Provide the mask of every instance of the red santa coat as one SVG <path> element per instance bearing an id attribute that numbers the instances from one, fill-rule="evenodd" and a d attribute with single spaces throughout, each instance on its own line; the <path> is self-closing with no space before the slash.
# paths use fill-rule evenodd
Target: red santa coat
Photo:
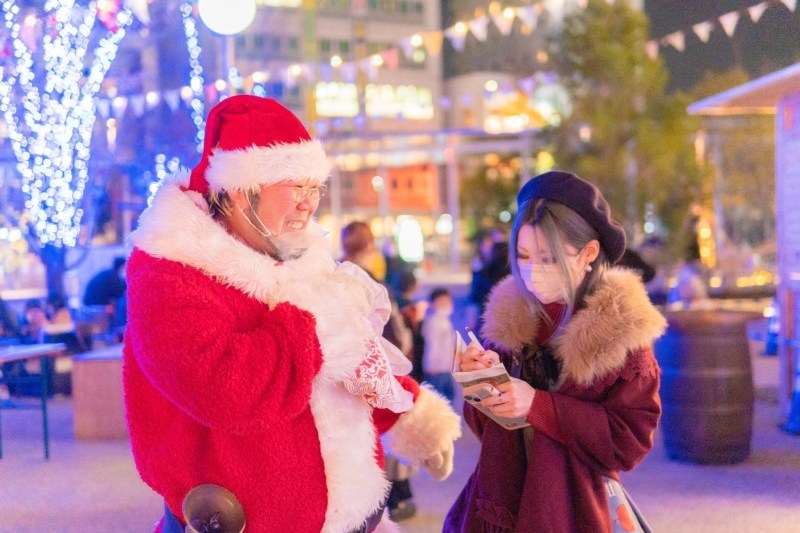
<path id="1" fill-rule="evenodd" d="M 398 446 L 411 461 L 427 458 L 458 435 L 458 420 L 442 399 L 417 386 L 413 380 L 401 378 L 401 385 L 414 393 L 415 407 L 403 416 L 374 410 L 361 398 L 348 393 L 341 383 L 365 357 L 365 342 L 371 335 L 367 294 L 352 277 L 338 274 L 327 247 L 314 245 L 300 259 L 278 263 L 238 242 L 208 215 L 202 197 L 179 186 L 187 177 L 182 175 L 163 185 L 131 238 L 136 247 L 128 263 L 128 326 L 125 337 L 124 372 L 126 411 L 134 458 L 142 479 L 163 496 L 173 513 L 181 517 L 181 500 L 193 486 L 214 482 L 232 491 L 243 504 L 249 531 L 346 532 L 358 527 L 382 502 L 389 487 L 383 473 L 379 433 L 391 427 Z M 413 426 L 421 420 L 440 428 L 432 434 L 415 436 Z"/>
<path id="2" fill-rule="evenodd" d="M 464 418 L 482 443 L 478 466 L 446 518 L 444 531 L 534 532 L 539 533 L 612 532 L 607 499 L 601 476 L 618 479 L 618 471 L 632 469 L 652 447 L 652 438 L 660 415 L 659 372 L 650 344 L 665 331 L 666 321 L 650 303 L 638 277 L 628 270 L 609 270 L 601 287 L 587 301 L 588 306 L 575 314 L 563 332 L 553 343 L 554 354 L 561 364 L 563 383 L 552 391 L 537 390 L 528 418 L 533 430 L 507 431 L 465 403 Z M 507 361 L 535 343 L 539 326 L 512 277 L 495 287 L 485 312 L 483 333 L 487 342 Z"/>

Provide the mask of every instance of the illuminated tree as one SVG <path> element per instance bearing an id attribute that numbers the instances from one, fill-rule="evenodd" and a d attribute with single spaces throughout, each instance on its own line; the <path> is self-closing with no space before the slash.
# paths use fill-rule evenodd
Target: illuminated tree
<path id="1" fill-rule="evenodd" d="M 685 219 L 690 203 L 708 201 L 707 170 L 697 164 L 692 138 L 700 122 L 687 115 L 686 107 L 692 101 L 684 95 L 666 93 L 668 74 L 662 62 L 647 55 L 648 21 L 644 13 L 631 7 L 628 1 L 618 0 L 610 4 L 604 0 L 589 0 L 586 7 L 567 16 L 558 54 L 560 74 L 573 102 L 573 113 L 556 132 L 556 158 L 560 167 L 573 171 L 602 187 L 616 215 L 631 230 L 642 228 L 648 210 L 653 210 L 668 230 L 677 231 Z"/>
<path id="2" fill-rule="evenodd" d="M 29 242 L 42 259 L 46 267 L 49 294 L 63 294 L 63 280 L 65 249 L 76 245 L 83 211 L 81 204 L 89 172 L 91 134 L 96 117 L 95 98 L 133 15 L 127 8 L 121 8 L 119 0 L 103 0 L 80 3 L 73 0 L 46 0 L 36 8 L 17 0 L 2 0 L 1 14 L 4 33 L 0 33 L 0 50 L 8 50 L 0 60 L 0 105 L 21 176 L 23 192 L 26 198 L 24 213 L 9 213 L 10 206 L 3 206 L 7 218 L 15 220 L 27 230 Z"/>

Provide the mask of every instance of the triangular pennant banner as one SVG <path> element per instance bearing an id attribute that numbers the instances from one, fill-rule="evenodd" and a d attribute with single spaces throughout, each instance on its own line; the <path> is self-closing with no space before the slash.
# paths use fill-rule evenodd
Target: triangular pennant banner
<path id="1" fill-rule="evenodd" d="M 493 21 L 495 25 L 498 29 L 502 35 L 510 35 L 513 27 L 514 20 L 514 16 L 508 17 L 504 16 L 507 10 L 502 11 L 498 12 L 491 15 Z M 514 12 L 513 11 L 507 11 L 510 13 Z"/>
<path id="2" fill-rule="evenodd" d="M 170 90 L 163 93 L 164 102 L 165 101 L 172 112 L 174 112 L 178 109 L 180 102 L 180 90 Z"/>
<path id="3" fill-rule="evenodd" d="M 414 50 L 415 48 L 411 42 L 411 37 L 406 37 L 401 40 L 400 46 L 403 53 L 407 59 L 412 59 Z"/>
<path id="4" fill-rule="evenodd" d="M 782 0 L 782 1 L 793 14 L 795 10 L 797 5 L 797 0 Z"/>
<path id="5" fill-rule="evenodd" d="M 763 3 L 749 7 L 748 11 L 752 21 L 756 23 L 759 21 L 763 13 L 769 5 L 768 2 L 761 2 Z"/>
<path id="6" fill-rule="evenodd" d="M 125 0 L 124 4 L 129 7 L 136 17 L 145 25 L 149 25 L 150 21 L 149 13 L 148 8 L 148 0 Z"/>
<path id="7" fill-rule="evenodd" d="M 659 44 L 656 40 L 651 40 L 646 43 L 645 50 L 649 58 L 653 60 L 657 59 L 658 55 L 659 48 Z"/>
<path id="8" fill-rule="evenodd" d="M 437 56 L 440 54 L 444 36 L 442 32 L 436 31 L 420 34 L 423 41 L 423 44 L 430 55 Z"/>
<path id="9" fill-rule="evenodd" d="M 724 30 L 728 37 L 732 36 L 734 32 L 740 16 L 738 11 L 734 11 L 723 15 L 719 17 L 719 21 Z"/>
<path id="10" fill-rule="evenodd" d="M 96 105 L 99 114 L 104 120 L 108 119 L 110 110 L 110 101 L 106 99 L 98 99 Z"/>
<path id="11" fill-rule="evenodd" d="M 122 118 L 124 115 L 129 100 L 125 97 L 117 97 L 112 100 L 112 108 L 115 118 Z"/>
<path id="12" fill-rule="evenodd" d="M 707 21 L 693 25 L 692 28 L 694 32 L 703 43 L 708 42 L 710 35 L 714 27 L 714 23 Z"/>
<path id="13" fill-rule="evenodd" d="M 477 40 L 481 42 L 485 41 L 487 37 L 487 28 L 489 19 L 487 15 L 484 15 L 469 22 L 469 26 L 470 30 Z"/>
<path id="14" fill-rule="evenodd" d="M 522 6 L 517 9 L 517 16 L 521 21 L 523 23 L 531 29 L 535 29 L 537 21 L 538 16 L 537 15 L 536 6 L 532 5 Z"/>
<path id="15" fill-rule="evenodd" d="M 145 96 L 140 94 L 139 95 L 130 96 L 129 102 L 132 109 L 136 117 L 140 117 L 144 114 L 145 108 Z"/>
<path id="16" fill-rule="evenodd" d="M 668 35 L 664 37 L 665 41 L 672 46 L 677 50 L 681 52 L 685 49 L 685 37 L 682 31 L 678 31 Z"/>
<path id="17" fill-rule="evenodd" d="M 455 50 L 460 52 L 464 50 L 465 44 L 465 35 L 457 32 L 452 28 L 448 28 L 445 32 L 445 34 L 451 43 L 451 44 Z"/>
<path id="18" fill-rule="evenodd" d="M 383 51 L 380 55 L 383 59 L 385 64 L 388 69 L 394 70 L 398 68 L 399 62 L 399 49 L 395 48 Z"/>

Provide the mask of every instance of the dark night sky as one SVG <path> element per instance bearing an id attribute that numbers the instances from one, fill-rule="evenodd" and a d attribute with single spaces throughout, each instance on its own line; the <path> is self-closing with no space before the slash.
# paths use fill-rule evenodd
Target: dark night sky
<path id="1" fill-rule="evenodd" d="M 793 14 L 780 0 L 770 0 L 770 5 L 762 15 L 757 24 L 753 23 L 746 8 L 761 3 L 763 0 L 645 0 L 645 10 L 651 22 L 651 36 L 657 39 L 676 31 L 684 31 L 686 38 L 686 48 L 682 53 L 669 46 L 660 46 L 660 52 L 670 72 L 671 77 L 670 88 L 688 89 L 711 72 L 723 72 L 739 65 L 746 70 L 751 79 L 780 69 L 800 61 L 800 5 Z M 692 25 L 705 21 L 716 22 L 719 16 L 738 9 L 741 15 L 732 38 L 728 37 L 718 23 L 712 32 L 708 42 L 704 44 L 691 29 Z"/>

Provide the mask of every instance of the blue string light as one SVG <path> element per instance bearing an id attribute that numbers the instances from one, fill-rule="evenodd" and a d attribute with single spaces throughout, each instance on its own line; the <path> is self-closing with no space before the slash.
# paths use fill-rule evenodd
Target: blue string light
<path id="1" fill-rule="evenodd" d="M 190 75 L 190 86 L 193 96 L 190 103 L 192 119 L 197 128 L 196 140 L 198 152 L 202 152 L 205 126 L 204 113 L 204 86 L 203 71 L 201 63 L 201 48 L 198 35 L 197 26 L 193 14 L 193 2 L 182 2 L 181 10 L 186 41 L 189 55 Z"/>

